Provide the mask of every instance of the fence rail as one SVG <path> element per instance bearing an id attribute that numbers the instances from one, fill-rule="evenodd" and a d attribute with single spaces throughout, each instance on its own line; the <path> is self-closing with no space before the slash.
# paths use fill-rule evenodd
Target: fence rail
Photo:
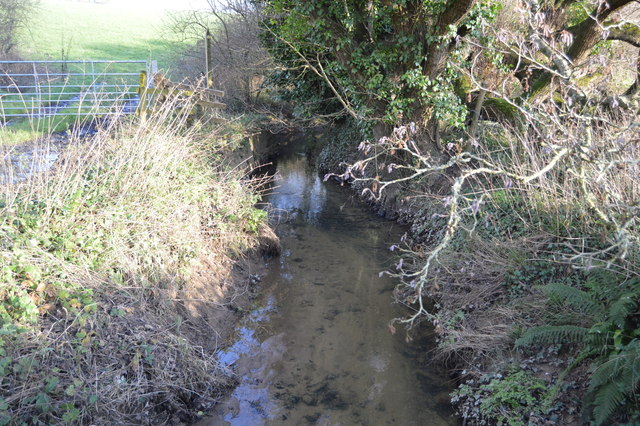
<path id="1" fill-rule="evenodd" d="M 146 72 L 140 73 L 140 103 L 138 109 L 138 113 L 143 114 L 149 114 L 158 109 L 170 99 L 184 100 L 188 99 L 191 106 L 196 105 L 211 112 L 226 108 L 226 104 L 220 102 L 220 98 L 224 97 L 224 92 L 220 90 L 181 83 L 175 83 L 166 78 L 160 73 L 156 73 L 150 81 Z M 226 121 L 212 112 L 208 117 L 209 120 L 220 123 Z"/>
<path id="2" fill-rule="evenodd" d="M 155 72 L 155 63 L 141 60 L 125 60 L 119 61 L 96 60 L 92 61 L 0 61 L 0 120 L 5 122 L 9 119 L 22 117 L 35 118 L 53 116 L 103 116 L 135 113 L 140 103 L 140 82 L 139 77 L 141 72 L 151 74 Z"/>

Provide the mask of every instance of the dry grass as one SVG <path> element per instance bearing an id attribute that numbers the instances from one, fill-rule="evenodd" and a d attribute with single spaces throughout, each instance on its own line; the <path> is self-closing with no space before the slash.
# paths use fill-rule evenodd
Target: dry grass
<path id="1" fill-rule="evenodd" d="M 263 215 L 255 210 L 251 184 L 243 180 L 239 170 L 229 171 L 204 153 L 221 150 L 214 134 L 205 140 L 194 135 L 198 128 L 185 126 L 187 115 L 168 107 L 149 119 L 112 123 L 90 140 L 72 137 L 51 170 L 26 176 L 11 163 L 5 165 L 0 197 L 0 266 L 4 278 L 0 290 L 0 324 L 3 334 L 0 344 L 0 419 L 18 422 L 139 424 L 147 421 L 156 424 L 192 420 L 195 412 L 209 408 L 230 381 L 216 363 L 215 352 L 225 333 L 215 328 L 228 312 L 226 306 L 246 290 L 249 280 L 230 275 L 235 259 L 258 243 Z M 47 139 L 37 142 L 41 150 L 51 150 L 55 145 Z M 262 238 L 277 247 L 265 231 Z M 37 166 L 41 156 L 30 160 Z"/>
<path id="2" fill-rule="evenodd" d="M 535 254 L 550 238 L 542 236 L 530 236 L 506 242 L 470 237 L 465 240 L 465 249 L 460 251 L 451 251 L 441 257 L 438 268 L 434 272 L 430 293 L 437 301 L 439 309 L 435 323 L 439 342 L 437 356 L 441 359 L 451 361 L 460 365 L 483 364 L 487 360 L 495 361 L 510 358 L 516 328 L 530 326 L 530 320 L 542 307 L 528 291 L 525 300 L 509 301 L 512 297 L 505 283 L 510 272 L 519 268 L 531 261 Z M 527 312 L 528 320 L 523 319 L 523 312 Z"/>

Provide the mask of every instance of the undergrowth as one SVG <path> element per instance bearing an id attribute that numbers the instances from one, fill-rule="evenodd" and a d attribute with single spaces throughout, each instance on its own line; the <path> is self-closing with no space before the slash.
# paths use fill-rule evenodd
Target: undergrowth
<path id="1" fill-rule="evenodd" d="M 239 170 L 225 170 L 217 159 L 213 164 L 204 152 L 216 151 L 216 136 L 201 138 L 185 128 L 185 116 L 167 108 L 150 119 L 113 124 L 90 141 L 72 140 L 49 172 L 31 174 L 25 181 L 18 175 L 4 174 L 0 203 L 0 423 L 31 424 L 88 423 L 136 424 L 151 418 L 163 423 L 172 419 L 191 420 L 195 412 L 208 408 L 228 381 L 217 365 L 213 348 L 199 347 L 189 335 L 179 296 L 190 287 L 194 272 L 204 265 L 219 265 L 253 247 L 265 213 L 254 208 L 256 197 Z"/>
<path id="2" fill-rule="evenodd" d="M 476 224 L 469 222 L 464 226 L 475 229 L 472 233 L 460 233 L 453 241 L 435 272 L 431 294 L 438 299 L 436 321 L 440 358 L 455 360 L 470 369 L 462 375 L 467 379 L 452 395 L 452 401 L 461 415 L 473 424 L 535 424 L 549 418 L 558 421 L 572 405 L 562 394 L 574 388 L 572 399 L 582 399 L 581 412 L 570 415 L 577 421 L 596 424 L 634 422 L 640 416 L 637 395 L 640 384 L 638 302 L 640 298 L 637 272 L 633 268 L 634 253 L 625 261 L 631 270 L 612 265 L 608 268 L 578 269 L 565 260 L 575 253 L 567 243 L 577 235 L 595 249 L 605 248 L 605 240 L 599 240 L 597 231 L 601 224 L 587 222 L 588 216 L 575 204 L 568 205 L 550 197 L 546 204 L 524 192 L 512 194 L 497 190 Z M 588 380 L 586 391 L 576 393 L 573 383 Z M 540 375 L 541 368 L 553 373 L 545 376 Z"/>
<path id="3" fill-rule="evenodd" d="M 452 395 L 452 402 L 462 404 L 463 419 L 480 424 L 497 424 L 513 426 L 523 426 L 534 421 L 535 417 L 541 413 L 540 402 L 546 391 L 545 383 L 529 372 L 519 371 L 510 373 L 505 376 L 499 374 L 484 376 L 478 379 L 478 388 L 474 389 L 467 384 L 461 385 Z"/>
<path id="4" fill-rule="evenodd" d="M 571 366 L 563 374 L 548 398 L 554 399 L 562 380 L 572 367 L 589 358 L 592 373 L 583 410 L 584 419 L 593 418 L 596 425 L 604 424 L 618 411 L 622 409 L 637 417 L 640 412 L 636 393 L 640 385 L 640 318 L 638 314 L 640 295 L 640 281 L 637 277 L 628 279 L 624 276 L 605 270 L 596 270 L 587 275 L 582 289 L 554 282 L 542 288 L 549 301 L 551 311 L 562 313 L 548 324 L 531 328 L 515 342 L 518 347 L 559 344 L 566 345 L 577 345 L 579 349 Z"/>

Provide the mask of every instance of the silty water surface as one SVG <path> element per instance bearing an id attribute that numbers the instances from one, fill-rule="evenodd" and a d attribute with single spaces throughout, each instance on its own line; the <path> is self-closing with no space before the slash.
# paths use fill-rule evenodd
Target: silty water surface
<path id="1" fill-rule="evenodd" d="M 334 183 L 325 183 L 309 166 L 300 145 L 291 147 L 278 161 L 274 188 L 268 200 L 281 218 L 287 219 L 277 227 L 284 252 L 263 280 L 265 294 L 262 306 L 249 314 L 240 330 L 237 342 L 220 356 L 220 361 L 236 374 L 240 382 L 231 397 L 218 407 L 217 415 L 202 423 L 242 425 L 280 424 L 359 425 L 438 425 L 456 424 L 447 404 L 451 385 L 436 367 L 417 362 L 418 354 L 431 348 L 406 343 L 402 329 L 395 336 L 389 333 L 387 325 L 390 319 L 403 315 L 403 311 L 392 303 L 393 280 L 378 275 L 381 270 L 392 267 L 393 255 L 388 246 L 398 241 L 403 231 L 395 223 L 378 218 L 353 199 L 352 192 Z"/>

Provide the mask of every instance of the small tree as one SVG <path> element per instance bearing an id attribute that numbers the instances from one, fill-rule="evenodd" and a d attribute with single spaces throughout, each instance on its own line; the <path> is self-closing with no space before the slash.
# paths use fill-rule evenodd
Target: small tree
<path id="1" fill-rule="evenodd" d="M 186 40 L 195 42 L 196 47 L 186 54 L 192 61 L 197 60 L 201 65 L 195 71 L 204 72 L 204 48 L 201 41 L 208 30 L 212 37 L 212 54 L 215 84 L 227 92 L 227 97 L 249 105 L 253 104 L 259 95 L 260 87 L 264 74 L 272 68 L 270 56 L 261 44 L 259 23 L 261 19 L 261 9 L 257 4 L 249 0 L 233 0 L 222 3 L 209 0 L 209 9 L 202 11 L 192 11 L 174 14 L 171 18 L 171 29 Z"/>
<path id="2" fill-rule="evenodd" d="M 0 55 L 5 57 L 14 51 L 18 41 L 18 33 L 27 23 L 35 11 L 38 4 L 38 0 L 0 0 Z"/>

